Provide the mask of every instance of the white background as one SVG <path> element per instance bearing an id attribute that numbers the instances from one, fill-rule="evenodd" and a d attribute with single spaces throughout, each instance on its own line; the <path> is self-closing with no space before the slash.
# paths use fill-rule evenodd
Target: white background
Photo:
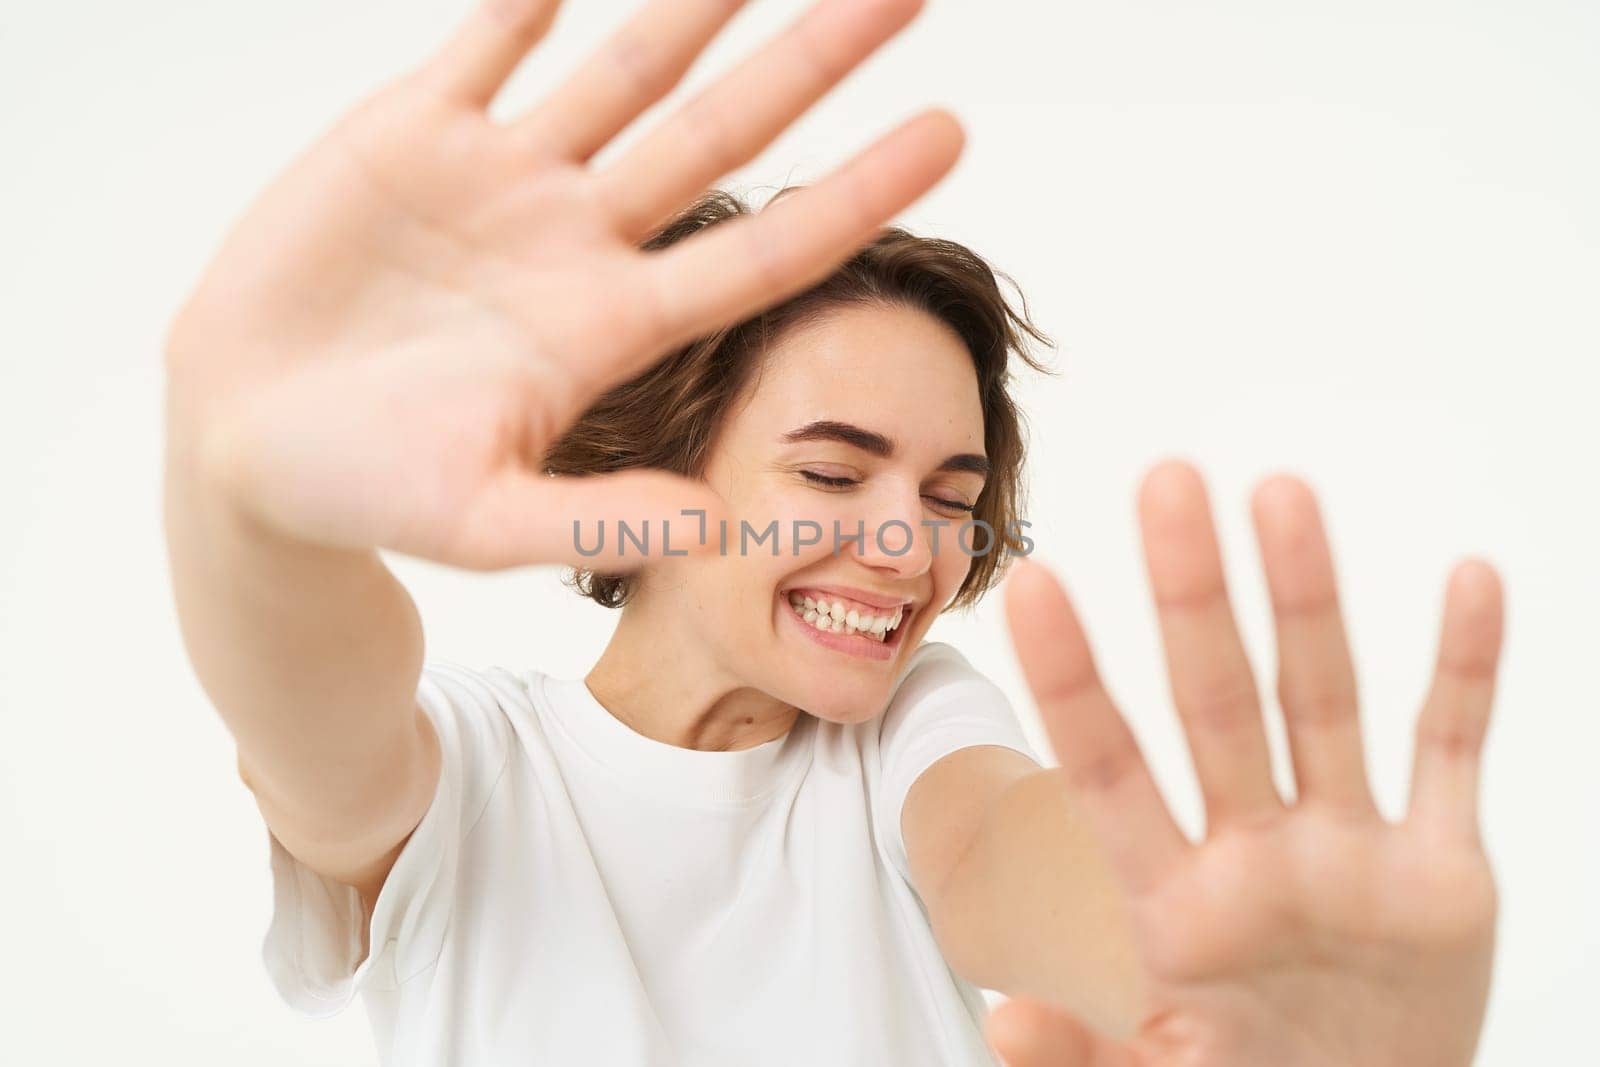
<path id="1" fill-rule="evenodd" d="M 1504 889 L 1500 952 L 1481 1063 L 1573 1063 L 1591 1055 L 1600 970 L 1597 641 L 1600 294 L 1599 7 L 1590 0 L 1063 3 L 935 0 L 916 25 L 738 177 L 744 188 L 818 177 L 866 139 L 931 101 L 955 108 L 971 138 L 959 169 L 906 217 L 915 229 L 968 242 L 1016 278 L 1059 347 L 1060 379 L 1025 379 L 1023 400 L 1035 423 L 1031 510 L 1039 555 L 1066 577 L 1104 669 L 1185 825 L 1199 826 L 1197 794 L 1168 700 L 1134 519 L 1136 479 L 1161 456 L 1186 455 L 1208 475 L 1238 614 L 1266 696 L 1272 692 L 1271 624 L 1245 503 L 1252 485 L 1271 470 L 1295 470 L 1318 489 L 1334 546 L 1360 676 L 1373 776 L 1389 815 L 1405 803 L 1413 719 L 1430 675 L 1447 569 L 1469 553 L 1490 559 L 1507 582 L 1508 632 L 1485 783 L 1488 845 Z M 0 1061 L 15 1063 L 372 1064 L 363 1013 L 303 1023 L 276 1001 L 258 959 L 270 904 L 265 829 L 234 771 L 231 742 L 188 671 L 167 590 L 158 505 L 161 331 L 228 223 L 280 166 L 348 102 L 425 53 L 465 10 L 463 0 L 6 4 L 0 16 L 0 346 L 0 501 Z M 430 656 L 581 674 L 599 653 L 615 617 L 563 590 L 550 570 L 471 576 L 401 558 L 393 562 L 423 608 Z M 551 83 L 632 3 L 570 2 L 552 39 L 501 101 L 508 114 Z M 997 598 L 934 629 L 1006 686 L 1044 752 L 1044 741 L 1006 640 Z M 689 80 L 696 86 L 794 15 L 800 0 L 765 0 L 743 13 Z"/>

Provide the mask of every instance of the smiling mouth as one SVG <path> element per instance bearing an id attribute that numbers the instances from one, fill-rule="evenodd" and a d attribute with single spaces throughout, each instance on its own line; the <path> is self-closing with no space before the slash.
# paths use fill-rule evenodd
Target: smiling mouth
<path id="1" fill-rule="evenodd" d="M 901 627 L 915 608 L 900 608 L 863 613 L 859 608 L 845 606 L 842 601 L 829 601 L 824 598 L 814 598 L 797 593 L 790 593 L 785 597 L 790 609 L 801 621 L 819 632 L 855 637 L 881 645 L 895 645 Z"/>

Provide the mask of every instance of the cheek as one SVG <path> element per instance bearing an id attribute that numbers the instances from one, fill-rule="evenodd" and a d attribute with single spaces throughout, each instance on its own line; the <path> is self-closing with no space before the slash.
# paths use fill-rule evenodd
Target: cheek
<path id="1" fill-rule="evenodd" d="M 963 552 L 956 538 L 953 527 L 942 530 L 937 553 L 931 566 L 935 577 L 935 601 L 942 608 L 955 595 L 975 563 L 974 559 Z"/>
<path id="2" fill-rule="evenodd" d="M 706 569 L 700 593 L 708 623 L 719 633 L 725 646 L 750 650 L 770 640 L 776 627 L 777 592 L 786 577 L 792 573 L 794 561 L 787 553 L 788 545 L 781 546 L 781 554 L 775 558 L 771 555 L 770 541 L 759 548 L 752 547 L 748 556 L 739 557 L 736 539 L 730 534 L 728 556 L 719 558 Z"/>
<path id="3" fill-rule="evenodd" d="M 740 613 L 749 598 L 743 586 L 748 579 L 740 565 L 741 561 L 732 555 L 721 556 L 714 551 L 681 566 L 682 584 L 675 592 L 676 610 L 685 614 L 685 622 L 692 622 L 702 633 L 720 635 L 737 631 Z M 708 530 L 711 544 L 715 544 L 716 532 L 714 528 Z"/>
<path id="4" fill-rule="evenodd" d="M 744 580 L 765 582 L 768 596 L 775 597 L 778 586 L 794 574 L 832 556 L 833 530 L 836 522 L 843 536 L 850 536 L 862 514 L 860 500 L 853 502 L 844 494 L 827 494 L 802 486 L 767 493 L 746 517 L 751 524 L 750 555 L 744 560 L 750 572 Z M 770 536 L 757 547 L 755 535 L 764 532 L 776 521 L 777 554 L 774 558 Z M 736 520 L 729 525 L 729 554 L 737 554 L 738 530 Z"/>

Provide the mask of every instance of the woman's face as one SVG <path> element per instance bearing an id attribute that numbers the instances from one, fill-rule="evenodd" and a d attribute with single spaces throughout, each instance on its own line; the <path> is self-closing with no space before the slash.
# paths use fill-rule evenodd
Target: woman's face
<path id="1" fill-rule="evenodd" d="M 671 616 L 696 629 L 722 671 L 738 682 L 831 722 L 863 722 L 880 711 L 892 683 L 936 617 L 954 596 L 972 565 L 967 549 L 982 550 L 986 539 L 981 529 L 956 538 L 984 484 L 983 416 L 972 358 L 950 327 L 926 312 L 902 306 L 859 305 L 836 308 L 785 333 L 726 420 L 704 478 L 728 502 L 727 550 L 672 566 L 655 588 L 671 602 Z M 875 631 L 899 619 L 882 639 Z"/>

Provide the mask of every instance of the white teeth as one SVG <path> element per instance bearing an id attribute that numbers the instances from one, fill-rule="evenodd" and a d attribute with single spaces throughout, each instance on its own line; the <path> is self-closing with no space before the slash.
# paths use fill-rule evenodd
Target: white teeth
<path id="1" fill-rule="evenodd" d="M 846 608 L 842 601 L 817 600 L 797 593 L 790 593 L 787 598 L 792 608 L 798 616 L 821 632 L 838 633 L 853 633 L 885 642 L 889 633 L 895 630 L 903 619 L 904 606 L 897 608 L 889 615 L 865 614 L 858 608 Z"/>

